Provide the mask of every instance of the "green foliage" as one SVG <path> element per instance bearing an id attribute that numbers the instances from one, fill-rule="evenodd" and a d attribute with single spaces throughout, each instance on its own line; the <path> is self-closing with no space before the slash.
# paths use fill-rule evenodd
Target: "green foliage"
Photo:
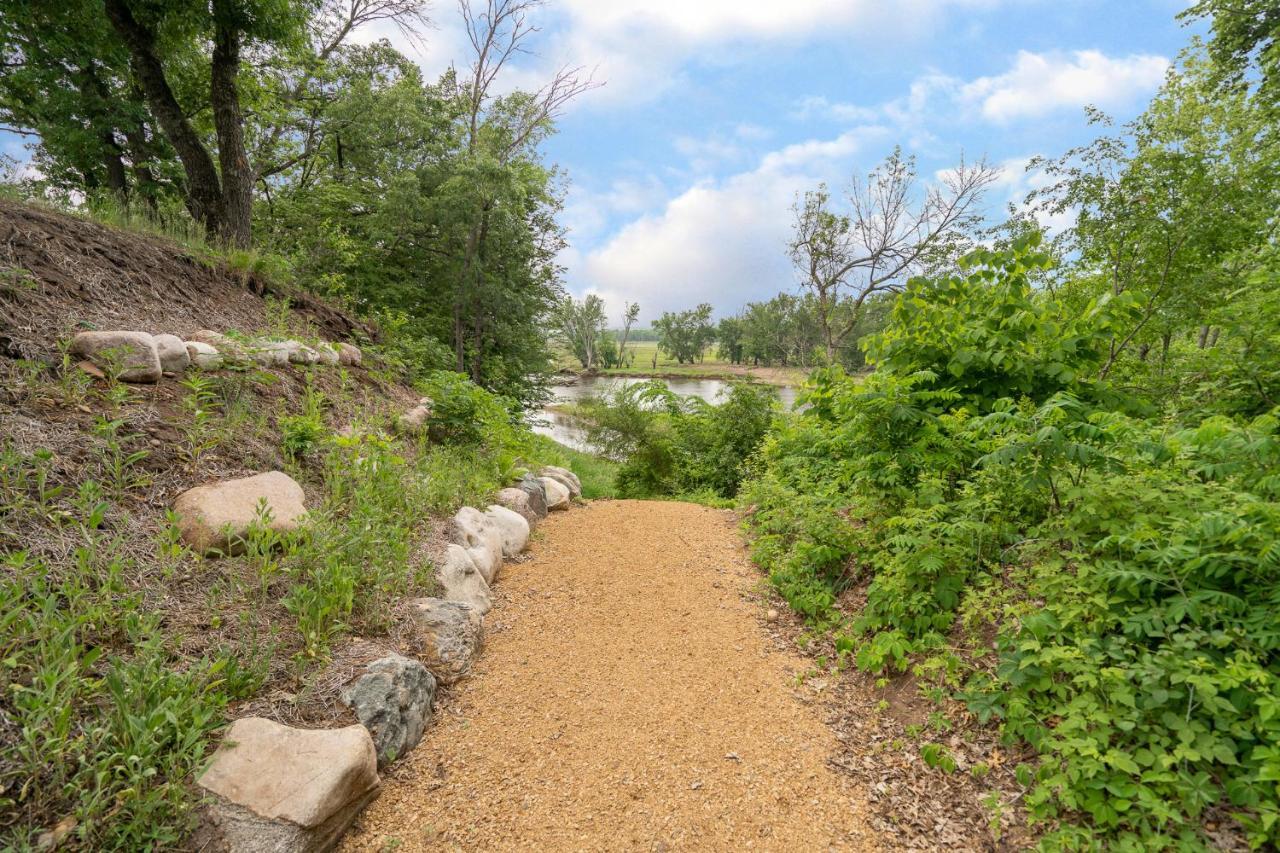
<path id="1" fill-rule="evenodd" d="M 741 499 L 752 505 L 753 554 L 794 608 L 836 635 L 836 648 L 870 671 L 951 672 L 940 685 L 964 684 L 959 695 L 976 715 L 1041 755 L 1023 776 L 1029 817 L 1061 828 L 1045 838 L 1045 847 L 1194 848 L 1206 843 L 1197 826 L 1211 806 L 1233 813 L 1255 846 L 1280 839 L 1280 722 L 1280 503 L 1280 443 L 1277 414 L 1142 419 L 1154 406 L 1118 394 L 1095 378 L 1139 309 L 1119 298 L 1081 307 L 1074 294 L 1032 289 L 1026 273 L 1047 263 L 1033 238 L 966 257 L 956 275 L 913 281 L 895 303 L 887 328 L 867 345 L 878 371 L 860 382 L 835 369 L 816 372 L 801 399 L 803 410 L 774 424 Z M 1270 368 L 1252 358 L 1224 373 L 1225 383 L 1170 381 L 1167 404 L 1195 400 L 1203 411 L 1266 412 L 1266 383 L 1235 380 Z M 851 619 L 834 611 L 836 596 L 859 580 L 865 583 L 865 606 Z M 996 648 L 977 645 L 966 663 L 952 653 L 957 637 L 981 637 L 993 631 Z M 945 751 L 928 744 L 922 752 L 928 765 L 949 770 Z M 1257 336 L 1234 353 L 1268 351 Z M 1122 364 L 1125 383 L 1138 370 Z"/>
<path id="2" fill-rule="evenodd" d="M 1008 250 L 978 249 L 960 259 L 958 275 L 912 279 L 895 302 L 886 329 L 864 343 L 869 360 L 881 370 L 901 374 L 930 370 L 936 377 L 931 384 L 958 392 L 966 403 L 983 408 L 999 398 L 1024 396 L 1040 400 L 1057 391 L 1076 387 L 1102 363 L 1112 332 L 1130 312 L 1131 299 L 1103 296 L 1080 309 L 1034 292 L 1030 273 L 1050 267 L 1050 255 L 1039 251 L 1040 235 L 1036 231 L 1015 239 Z"/>
<path id="3" fill-rule="evenodd" d="M 73 838 L 88 849 L 130 849 L 177 846 L 194 823 L 194 801 L 184 780 L 204 763 L 207 736 L 223 724 L 223 709 L 229 701 L 251 695 L 265 674 L 258 663 L 231 656 L 189 662 L 178 670 L 159 630 L 159 616 L 142 610 L 138 596 L 128 593 L 124 577 L 136 570 L 127 557 L 98 531 L 99 519 L 79 522 L 90 545 L 77 550 L 70 566 L 57 571 L 19 551 L 8 554 L 0 578 L 0 708 L 13 723 L 14 740 L 5 739 L 6 759 L 0 766 L 0 805 L 7 815 L 0 828 L 12 843 L 22 847 L 34 845 L 42 816 L 57 815 L 75 819 Z M 108 646 L 129 648 L 128 655 L 103 654 Z"/>
<path id="4" fill-rule="evenodd" d="M 432 441 L 445 444 L 476 444 L 487 442 L 500 447 L 512 447 L 523 439 L 523 429 L 517 426 L 519 422 L 517 408 L 513 402 L 488 392 L 460 374 L 446 371 L 437 371 L 430 374 L 418 383 L 418 387 L 429 400 L 432 414 L 428 422 L 428 433 Z"/>
<path id="5" fill-rule="evenodd" d="M 639 497 L 707 492 L 722 498 L 734 497 L 746 472 L 746 467 L 770 426 L 779 403 L 776 388 L 750 383 L 733 383 L 721 402 L 711 404 L 697 398 L 680 398 L 659 379 L 622 386 L 607 397 L 582 404 L 581 413 L 588 426 L 589 442 L 603 450 L 605 456 L 621 462 L 616 474 L 616 487 L 622 496 Z"/>
<path id="6" fill-rule="evenodd" d="M 715 340 L 716 328 L 711 322 L 712 306 L 704 303 L 695 308 L 680 312 L 666 312 L 652 324 L 658 335 L 659 349 L 681 364 L 690 363 L 702 358 L 706 349 Z"/>

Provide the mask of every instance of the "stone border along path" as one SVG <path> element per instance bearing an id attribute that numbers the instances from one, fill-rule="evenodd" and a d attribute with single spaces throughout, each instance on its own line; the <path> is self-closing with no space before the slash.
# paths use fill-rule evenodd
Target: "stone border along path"
<path id="1" fill-rule="evenodd" d="M 419 743 L 431 720 L 437 683 L 452 684 L 469 675 L 483 644 L 483 615 L 492 608 L 491 584 L 497 582 L 504 559 L 518 556 L 528 545 L 531 527 L 547 515 L 548 508 L 569 509 L 570 500 L 581 495 L 581 483 L 571 471 L 549 466 L 499 494 L 500 503 L 482 511 L 464 506 L 454 517 L 446 558 L 437 571 L 444 597 L 412 599 L 404 609 L 414 659 L 389 650 L 340 689 L 338 700 L 352 710 L 360 724 L 337 729 L 300 730 L 260 717 L 235 720 L 197 783 L 207 796 L 194 842 L 198 849 L 291 853 L 331 850 L 361 810 L 380 794 L 379 770 L 407 755 Z M 209 556 L 234 552 L 265 501 L 272 514 L 272 528 L 294 530 L 305 513 L 303 489 L 283 472 L 266 473 L 194 487 L 178 496 L 173 505 L 184 542 Z"/>
<path id="2" fill-rule="evenodd" d="M 503 579 L 500 618 L 491 622 L 486 653 L 414 752 L 397 767 L 341 846 L 348 853 L 438 850 L 865 850 L 879 847 L 864 817 L 869 813 L 856 783 L 827 766 L 837 743 L 817 704 L 808 705 L 794 678 L 811 663 L 777 648 L 760 625 L 759 574 L 750 563 L 729 513 L 676 502 L 598 501 L 546 521 L 546 534 Z"/>

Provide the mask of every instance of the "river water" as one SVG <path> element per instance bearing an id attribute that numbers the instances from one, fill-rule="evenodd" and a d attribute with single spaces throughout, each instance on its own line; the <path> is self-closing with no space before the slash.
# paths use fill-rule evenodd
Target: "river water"
<path id="1" fill-rule="evenodd" d="M 557 405 L 578 401 L 636 383 L 649 381 L 644 377 L 591 376 L 578 378 L 575 384 L 552 387 L 553 399 L 533 420 L 533 430 L 570 447 L 588 452 L 592 450 L 586 440 L 585 430 L 566 414 L 555 409 Z M 729 387 L 729 382 L 717 379 L 672 378 L 663 380 L 674 393 L 684 396 L 695 396 L 714 403 L 719 395 Z M 781 385 L 778 389 L 781 401 L 788 409 L 794 405 L 797 388 Z"/>

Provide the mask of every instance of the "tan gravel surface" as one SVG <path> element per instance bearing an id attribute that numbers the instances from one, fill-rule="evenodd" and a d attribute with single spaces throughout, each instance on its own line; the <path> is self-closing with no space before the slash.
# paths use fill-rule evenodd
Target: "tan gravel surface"
<path id="1" fill-rule="evenodd" d="M 600 501 L 553 516 L 540 527 L 530 560 L 503 568 L 487 646 L 473 676 L 448 697 L 422 744 L 384 781 L 384 790 L 343 845 L 347 851 L 492 850 L 777 850 L 878 849 L 865 820 L 866 806 L 854 783 L 826 766 L 836 741 L 807 689 L 795 686 L 805 661 L 778 651 L 761 626 L 764 608 L 754 591 L 760 578 L 750 565 L 728 512 L 673 502 Z"/>

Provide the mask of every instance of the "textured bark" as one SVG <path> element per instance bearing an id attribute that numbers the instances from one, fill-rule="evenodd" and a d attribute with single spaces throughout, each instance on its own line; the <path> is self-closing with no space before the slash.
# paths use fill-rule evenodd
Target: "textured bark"
<path id="1" fill-rule="evenodd" d="M 110 95 L 102 81 L 91 65 L 81 65 L 76 76 L 76 85 L 82 101 L 84 114 L 94 128 L 101 147 L 101 161 L 106 177 L 106 186 L 122 202 L 128 201 L 128 185 L 127 172 L 123 158 L 123 152 L 116 138 L 107 109 Z M 86 187 L 93 188 L 99 185 L 96 179 L 86 175 Z"/>
<path id="2" fill-rule="evenodd" d="M 240 32 L 227 22 L 231 17 L 230 10 L 226 9 L 227 0 L 214 0 L 214 15 L 216 25 L 211 70 L 211 96 L 222 180 L 223 226 L 223 240 L 236 247 L 247 248 L 251 242 L 251 219 L 253 174 L 244 145 L 243 118 L 236 81 L 240 62 Z"/>
<path id="3" fill-rule="evenodd" d="M 223 206 L 221 184 L 212 158 L 198 135 L 185 116 L 165 75 L 163 66 L 155 51 L 155 34 L 135 18 L 125 0 L 104 0 L 105 9 L 111 24 L 129 50 L 133 68 L 141 84 L 150 109 L 183 165 L 187 181 L 186 204 L 194 219 L 202 223 L 210 236 L 219 238 L 223 231 Z"/>

